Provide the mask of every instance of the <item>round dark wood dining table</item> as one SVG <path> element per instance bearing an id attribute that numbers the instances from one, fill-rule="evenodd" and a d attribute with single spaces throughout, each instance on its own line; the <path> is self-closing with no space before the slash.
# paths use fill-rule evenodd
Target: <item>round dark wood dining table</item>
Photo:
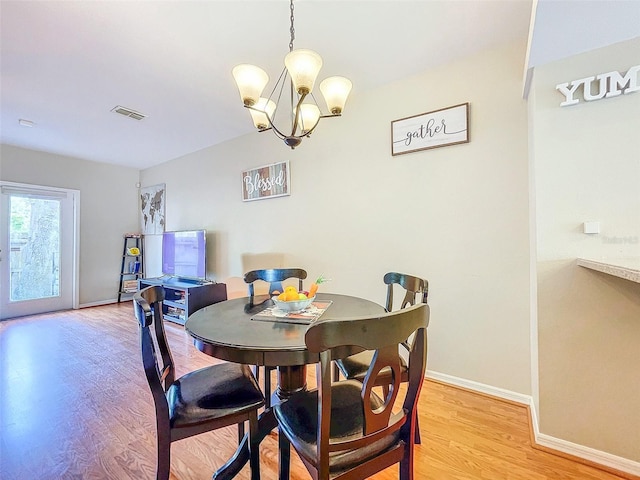
<path id="1" fill-rule="evenodd" d="M 268 296 L 254 296 L 253 301 L 248 297 L 232 299 L 208 306 L 192 314 L 185 323 L 185 329 L 191 336 L 196 347 L 201 351 L 216 358 L 237 363 L 276 367 L 278 372 L 277 387 L 272 402 L 285 401 L 288 396 L 306 387 L 306 365 L 319 362 L 319 354 L 306 351 L 305 333 L 309 325 L 257 320 L 251 320 L 255 315 L 273 304 Z M 385 313 L 384 307 L 372 301 L 356 297 L 336 294 L 323 293 L 316 296 L 316 301 L 331 301 L 330 305 L 319 320 L 381 315 Z M 247 436 L 245 436 L 234 456 L 213 475 L 215 479 L 232 479 L 249 459 Z M 271 408 L 267 408 L 259 417 L 259 434 L 261 441 L 277 424 Z M 346 347 L 340 356 L 346 356 L 360 351 Z M 288 468 L 286 475 L 280 474 L 281 478 L 288 477 Z"/>

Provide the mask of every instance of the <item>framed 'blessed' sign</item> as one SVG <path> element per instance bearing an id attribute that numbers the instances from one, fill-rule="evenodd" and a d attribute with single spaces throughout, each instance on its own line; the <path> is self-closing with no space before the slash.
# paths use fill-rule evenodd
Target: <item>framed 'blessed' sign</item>
<path id="1" fill-rule="evenodd" d="M 393 156 L 450 145 L 465 143 L 469 142 L 468 126 L 469 110 L 469 103 L 462 104 L 397 120 L 391 122 L 391 133 L 392 139 L 391 148 Z"/>
<path id="2" fill-rule="evenodd" d="M 243 201 L 250 201 L 289 195 L 290 182 L 289 161 L 262 166 L 242 172 L 243 194 Z"/>

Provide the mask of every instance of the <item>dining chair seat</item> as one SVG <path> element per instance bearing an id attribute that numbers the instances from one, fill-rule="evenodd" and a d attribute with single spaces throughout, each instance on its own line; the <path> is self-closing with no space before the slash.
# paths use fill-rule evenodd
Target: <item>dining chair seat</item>
<path id="1" fill-rule="evenodd" d="M 314 390 L 295 395 L 278 407 L 276 411 L 280 429 L 292 440 L 292 444 L 298 453 L 317 468 L 318 396 L 318 391 Z M 334 385 L 332 393 L 333 399 L 330 416 L 330 438 L 334 441 L 351 441 L 363 438 L 364 419 L 361 396 L 363 387 L 360 382 L 347 380 Z M 396 445 L 399 437 L 399 429 L 364 448 L 329 453 L 329 470 L 333 472 L 346 469 L 364 462 Z M 372 411 L 384 407 L 384 401 L 373 391 L 371 398 Z"/>
<path id="2" fill-rule="evenodd" d="M 166 393 L 169 409 L 170 428 L 178 430 L 182 427 L 190 427 L 196 424 L 207 422 L 238 414 L 248 413 L 261 407 L 264 402 L 264 398 L 256 381 L 247 365 L 231 363 L 226 363 L 213 366 L 216 368 L 205 367 L 184 375 L 170 385 Z M 178 434 L 172 432 L 172 436 L 180 436 Z"/>

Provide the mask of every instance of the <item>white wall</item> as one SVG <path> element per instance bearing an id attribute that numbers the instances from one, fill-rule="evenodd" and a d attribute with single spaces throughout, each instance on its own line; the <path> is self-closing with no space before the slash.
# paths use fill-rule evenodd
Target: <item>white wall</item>
<path id="1" fill-rule="evenodd" d="M 520 393 L 530 394 L 527 111 L 520 94 L 525 42 L 495 49 L 370 92 L 359 92 L 357 84 L 342 118 L 323 120 L 314 135 L 293 152 L 270 133 L 254 133 L 141 172 L 143 186 L 166 182 L 167 194 L 166 229 L 207 228 L 213 245 L 208 267 L 210 276 L 221 282 L 241 277 L 246 269 L 242 256 L 267 253 L 284 259 L 285 265 L 306 268 L 312 278 L 322 273 L 332 278 L 325 291 L 357 295 L 384 303 L 383 274 L 394 269 L 429 279 L 431 311 L 429 369 Z M 470 143 L 393 157 L 390 153 L 390 121 L 397 119 L 470 101 Z M 241 201 L 241 170 L 285 160 L 291 160 L 291 196 L 245 203 Z"/>
<path id="2" fill-rule="evenodd" d="M 539 377 L 540 397 L 539 413 L 541 433 L 640 462 L 640 379 L 640 284 L 584 269 L 575 265 L 576 257 L 600 258 L 628 256 L 640 257 L 640 92 L 567 107 L 558 106 L 565 98 L 554 89 L 557 84 L 615 70 L 623 73 L 639 62 L 640 38 L 535 68 L 531 102 L 537 231 Z M 601 221 L 601 235 L 582 234 L 582 222 L 592 220 Z"/>
<path id="3" fill-rule="evenodd" d="M 81 190 L 80 209 L 79 300 L 81 305 L 106 302 L 117 298 L 118 285 L 122 257 L 123 233 L 139 231 L 138 214 L 138 190 L 136 186 L 140 175 L 138 169 L 93 162 L 5 145 L 0 145 L 1 166 L 0 180 Z"/>

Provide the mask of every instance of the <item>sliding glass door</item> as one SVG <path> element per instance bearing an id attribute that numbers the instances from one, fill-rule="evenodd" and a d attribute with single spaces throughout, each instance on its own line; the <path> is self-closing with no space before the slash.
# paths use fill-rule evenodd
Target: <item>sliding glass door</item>
<path id="1" fill-rule="evenodd" d="M 4 182 L 0 182 L 0 232 L 0 319 L 71 308 L 75 306 L 75 285 L 76 207 L 77 191 Z"/>

